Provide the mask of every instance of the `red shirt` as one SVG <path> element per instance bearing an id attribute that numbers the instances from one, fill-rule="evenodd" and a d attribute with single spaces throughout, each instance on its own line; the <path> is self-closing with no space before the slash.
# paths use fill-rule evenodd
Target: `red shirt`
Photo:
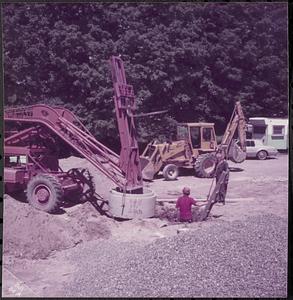
<path id="1" fill-rule="evenodd" d="M 180 212 L 180 219 L 184 220 L 188 220 L 192 219 L 192 215 L 191 208 L 192 205 L 196 205 L 196 201 L 192 198 L 188 196 L 184 195 L 184 196 L 179 197 L 176 204 L 176 208 L 179 208 Z"/>

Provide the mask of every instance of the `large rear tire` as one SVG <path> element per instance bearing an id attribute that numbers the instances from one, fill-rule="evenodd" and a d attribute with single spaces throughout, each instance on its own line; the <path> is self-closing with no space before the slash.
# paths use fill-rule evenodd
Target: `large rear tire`
<path id="1" fill-rule="evenodd" d="M 165 179 L 169 181 L 176 180 L 179 174 L 179 171 L 177 166 L 173 164 L 170 164 L 166 165 L 163 169 L 163 175 Z"/>
<path id="2" fill-rule="evenodd" d="M 194 167 L 196 176 L 202 178 L 212 178 L 215 172 L 217 163 L 217 159 L 215 155 L 212 153 L 208 153 L 199 155 L 196 161 Z"/>
<path id="3" fill-rule="evenodd" d="M 27 186 L 27 199 L 30 204 L 37 209 L 51 213 L 56 211 L 60 206 L 62 202 L 63 196 L 63 191 L 61 185 L 55 177 L 48 174 L 40 174 L 33 177 L 29 182 Z"/>

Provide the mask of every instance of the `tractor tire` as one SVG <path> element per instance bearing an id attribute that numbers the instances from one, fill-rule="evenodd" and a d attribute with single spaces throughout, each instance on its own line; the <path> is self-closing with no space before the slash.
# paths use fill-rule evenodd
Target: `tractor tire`
<path id="1" fill-rule="evenodd" d="M 93 180 L 93 176 L 91 174 L 88 169 L 80 168 L 75 168 L 71 169 L 67 172 L 68 176 L 72 178 L 74 182 L 79 182 L 83 189 L 79 192 L 74 192 L 74 194 L 70 195 L 70 202 L 83 203 L 88 201 L 92 199 L 95 193 L 95 185 Z"/>
<path id="2" fill-rule="evenodd" d="M 197 157 L 194 167 L 196 176 L 202 178 L 212 178 L 216 170 L 217 160 L 216 156 L 212 153 L 205 153 L 207 154 L 202 154 Z"/>
<path id="3" fill-rule="evenodd" d="M 50 213 L 55 212 L 60 206 L 62 202 L 63 198 L 63 193 L 62 186 L 54 176 L 47 174 L 40 174 L 33 177 L 29 182 L 27 186 L 27 199 L 30 204 L 37 209 Z"/>
<path id="4" fill-rule="evenodd" d="M 165 180 L 169 181 L 176 180 L 179 174 L 179 171 L 177 166 L 173 164 L 170 164 L 166 165 L 163 169 L 163 176 L 165 179 Z"/>
<path id="5" fill-rule="evenodd" d="M 264 150 L 262 150 L 258 152 L 256 156 L 257 156 L 257 159 L 262 160 L 266 160 L 267 159 L 268 153 Z"/>

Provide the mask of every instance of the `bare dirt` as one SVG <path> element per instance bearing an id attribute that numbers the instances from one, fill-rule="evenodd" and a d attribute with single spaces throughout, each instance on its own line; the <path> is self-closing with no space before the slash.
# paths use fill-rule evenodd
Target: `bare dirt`
<path id="1" fill-rule="evenodd" d="M 78 205 L 69 209 L 64 214 L 54 215 L 38 211 L 32 208 L 26 203 L 19 203 L 9 196 L 5 196 L 4 203 L 4 211 L 5 215 L 4 226 L 4 254 L 12 255 L 18 258 L 39 259 L 45 259 L 52 251 L 58 251 L 73 247 L 79 243 L 99 238 L 108 238 L 110 234 L 108 223 L 113 221 L 104 216 L 98 216 L 98 214 L 93 208 L 89 202 L 82 205 Z"/>
<path id="2" fill-rule="evenodd" d="M 189 186 L 193 197 L 200 200 L 205 200 L 210 192 L 212 180 L 196 178 L 191 172 L 183 172 L 174 183 L 166 181 L 159 175 L 153 182 L 149 182 L 144 185 L 154 190 L 158 197 L 158 201 L 155 218 L 140 220 L 133 220 L 120 222 L 101 215 L 90 203 L 79 204 L 71 207 L 64 208 L 63 212 L 53 215 L 35 210 L 26 203 L 5 195 L 4 204 L 4 225 L 3 286 L 2 296 L 9 296 L 33 297 L 40 296 L 62 296 L 64 284 L 70 282 L 78 271 L 78 264 L 72 265 L 68 259 L 72 250 L 80 244 L 93 243 L 93 253 L 99 240 L 108 240 L 144 244 L 164 237 L 173 236 L 185 230 L 199 230 L 213 226 L 222 221 L 244 220 L 250 216 L 260 216 L 266 214 L 272 214 L 287 219 L 288 211 L 288 155 L 281 153 L 277 159 L 269 159 L 265 161 L 248 160 L 241 164 L 228 163 L 231 169 L 227 196 L 226 205 L 218 204 L 213 207 L 211 215 L 207 221 L 199 223 L 195 222 L 187 226 L 175 222 L 176 217 L 175 202 L 184 186 Z M 66 170 L 75 167 L 88 168 L 94 177 L 97 192 L 107 201 L 109 191 L 115 185 L 97 171 L 85 160 L 73 157 L 61 161 L 61 166 Z M 195 217 L 201 208 L 194 208 Z"/>

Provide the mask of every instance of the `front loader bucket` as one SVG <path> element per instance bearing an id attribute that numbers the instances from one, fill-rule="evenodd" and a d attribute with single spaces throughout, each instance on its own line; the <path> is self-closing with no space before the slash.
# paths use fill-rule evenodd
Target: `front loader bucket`
<path id="1" fill-rule="evenodd" d="M 235 163 L 242 163 L 246 158 L 246 152 L 243 151 L 237 144 L 235 140 L 234 139 L 231 143 L 230 150 L 228 155 L 230 160 Z"/>
<path id="2" fill-rule="evenodd" d="M 152 162 L 148 159 L 143 157 L 140 157 L 140 161 L 141 165 L 143 179 L 146 180 L 152 180 L 154 178 L 155 172 L 154 166 Z"/>

